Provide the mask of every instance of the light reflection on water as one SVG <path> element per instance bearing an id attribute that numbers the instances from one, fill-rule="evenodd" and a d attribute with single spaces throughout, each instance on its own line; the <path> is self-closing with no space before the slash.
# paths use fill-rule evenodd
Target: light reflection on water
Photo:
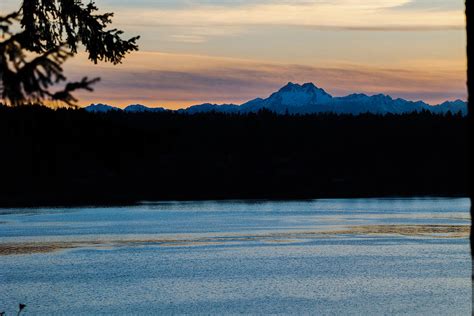
<path id="1" fill-rule="evenodd" d="M 382 313 L 425 314 L 470 314 L 470 267 L 469 246 L 467 238 L 445 238 L 441 236 L 357 235 L 299 236 L 304 232 L 339 230 L 352 226 L 369 225 L 466 225 L 470 223 L 468 199 L 424 199 L 351 199 L 304 201 L 226 201 L 146 203 L 132 207 L 0 210 L 0 231 L 1 243 L 41 241 L 95 241 L 182 239 L 193 240 L 208 238 L 210 242 L 188 242 L 172 244 L 144 243 L 82 247 L 57 252 L 25 255 L 0 256 L 0 310 L 12 312 L 19 302 L 27 303 L 30 314 L 56 314 L 202 313 L 367 314 L 378 315 Z"/>

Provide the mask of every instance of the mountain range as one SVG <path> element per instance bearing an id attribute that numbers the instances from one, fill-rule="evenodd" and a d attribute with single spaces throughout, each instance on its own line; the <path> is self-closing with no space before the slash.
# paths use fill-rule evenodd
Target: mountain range
<path id="1" fill-rule="evenodd" d="M 289 82 L 289 83 L 266 98 L 257 98 L 240 105 L 232 104 L 213 104 L 207 103 L 191 106 L 187 108 L 176 110 L 177 112 L 191 114 L 212 112 L 241 114 L 254 113 L 264 109 L 280 114 L 304 114 L 325 113 L 348 114 L 358 115 L 363 113 L 384 114 L 400 114 L 418 112 L 425 110 L 440 114 L 449 112 L 454 113 L 460 112 L 467 116 L 467 102 L 461 100 L 449 101 L 436 105 L 430 105 L 422 101 L 410 101 L 400 98 L 394 99 L 388 95 L 380 94 L 370 96 L 365 94 L 352 94 L 341 97 L 334 97 L 321 88 L 317 87 L 312 83 L 297 84 Z M 150 108 L 140 104 L 131 105 L 123 109 L 103 104 L 92 104 L 84 109 L 89 112 L 102 113 L 113 111 L 123 111 L 131 113 L 144 112 L 162 112 L 167 110 L 163 108 Z"/>

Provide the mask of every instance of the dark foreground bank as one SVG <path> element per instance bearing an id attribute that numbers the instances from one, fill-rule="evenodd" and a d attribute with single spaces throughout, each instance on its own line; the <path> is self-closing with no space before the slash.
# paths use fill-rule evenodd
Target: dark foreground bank
<path id="1" fill-rule="evenodd" d="M 428 113 L 380 116 L 373 115 L 349 116 L 323 115 L 293 116 L 279 116 L 266 112 L 241 116 L 217 114 L 187 115 L 172 113 L 121 113 L 93 114 L 80 110 L 53 110 L 37 107 L 11 108 L 0 107 L 1 163 L 0 206 L 123 204 L 149 200 L 239 199 L 247 198 L 276 199 L 335 197 L 403 196 L 467 196 L 467 119 L 459 115 L 438 116 Z"/>

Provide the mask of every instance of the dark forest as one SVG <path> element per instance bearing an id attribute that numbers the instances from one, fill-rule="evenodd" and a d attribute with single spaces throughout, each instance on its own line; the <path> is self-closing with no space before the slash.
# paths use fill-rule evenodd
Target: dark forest
<path id="1" fill-rule="evenodd" d="M 467 118 L 449 112 L 446 116 L 435 115 L 428 112 L 399 115 L 382 116 L 367 114 L 358 116 L 325 114 L 300 116 L 290 115 L 276 115 L 270 112 L 245 115 L 227 115 L 214 113 L 198 115 L 189 115 L 172 112 L 158 113 L 134 113 L 112 112 L 101 114 L 89 113 L 83 110 L 63 109 L 54 110 L 37 106 L 6 107 L 0 106 L 1 181 L 0 206 L 83 205 L 103 205 L 124 204 L 155 200 L 241 199 L 303 199 L 339 197 L 444 196 L 467 196 Z"/>

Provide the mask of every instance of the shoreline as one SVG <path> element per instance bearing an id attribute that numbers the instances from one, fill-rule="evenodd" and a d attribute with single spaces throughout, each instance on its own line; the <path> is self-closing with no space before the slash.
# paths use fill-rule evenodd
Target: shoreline
<path id="1" fill-rule="evenodd" d="M 415 195 L 402 195 L 398 194 L 394 195 L 339 195 L 339 194 L 319 196 L 305 196 L 265 197 L 204 197 L 198 198 L 194 197 L 186 198 L 179 198 L 175 197 L 158 199 L 128 199 L 122 200 L 90 201 L 37 201 L 25 202 L 24 199 L 21 201 L 4 201 L 0 200 L 0 210 L 14 208 L 30 209 L 51 207 L 52 208 L 65 208 L 84 207 L 88 208 L 97 207 L 111 207 L 134 206 L 167 202 L 192 202 L 215 201 L 223 202 L 228 201 L 298 201 L 332 199 L 412 199 L 435 198 L 447 199 L 466 198 L 470 198 L 468 194 L 462 193 L 457 194 L 437 194 Z"/>

